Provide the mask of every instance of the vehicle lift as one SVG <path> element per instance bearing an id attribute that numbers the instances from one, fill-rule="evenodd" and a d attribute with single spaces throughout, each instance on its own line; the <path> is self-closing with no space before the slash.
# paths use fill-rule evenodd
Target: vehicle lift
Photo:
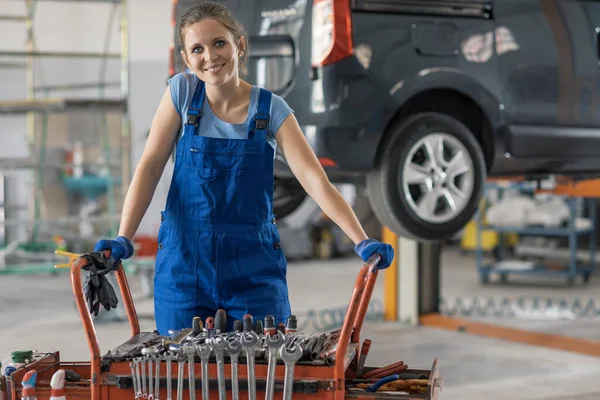
<path id="1" fill-rule="evenodd" d="M 88 310 L 82 284 L 81 272 L 88 262 L 86 258 L 74 254 L 58 252 L 71 258 L 70 271 L 72 288 L 89 348 L 90 362 L 70 362 L 61 360 L 59 350 L 51 353 L 36 352 L 0 386 L 0 394 L 9 400 L 25 399 L 31 390 L 21 384 L 28 371 L 36 370 L 35 394 L 38 400 L 49 400 L 53 390 L 50 385 L 55 373 L 67 371 L 71 379 L 65 379 L 63 393 L 67 400 L 82 399 L 88 400 L 161 399 L 172 400 L 177 387 L 177 400 L 192 400 L 201 395 L 203 400 L 210 398 L 230 399 L 246 398 L 255 400 L 258 395 L 270 399 L 324 399 L 338 400 L 347 398 L 368 399 L 413 399 L 436 400 L 444 380 L 439 376 L 438 359 L 434 359 L 430 370 L 409 369 L 402 361 L 383 367 L 365 367 L 365 359 L 372 342 L 366 338 L 361 345 L 360 333 L 379 271 L 376 266 L 381 257 L 376 254 L 363 265 L 358 274 L 342 328 L 323 335 L 330 347 L 322 346 L 326 362 L 321 359 L 290 361 L 290 355 L 296 345 L 289 347 L 283 344 L 275 355 L 266 349 L 278 334 L 282 334 L 287 342 L 303 336 L 300 332 L 260 332 L 243 330 L 233 333 L 217 333 L 202 340 L 209 353 L 200 351 L 202 343 L 188 333 L 177 338 L 161 336 L 156 332 L 141 332 L 135 307 L 122 265 L 115 266 L 116 276 L 130 326 L 131 338 L 116 348 L 102 356 L 92 318 Z M 239 354 L 239 358 L 221 350 L 219 355 L 217 343 L 227 336 L 241 338 L 242 345 L 253 337 L 260 339 L 256 350 Z M 156 371 L 153 376 L 150 348 L 156 348 L 155 343 L 181 343 L 179 359 L 154 358 Z M 195 343 L 198 352 L 182 353 Z M 144 374 L 146 360 L 149 364 L 148 373 Z M 183 365 L 187 363 L 189 375 L 184 372 Z M 142 375 L 135 371 L 141 365 Z M 264 359 L 259 357 L 262 347 Z M 103 252 L 107 258 L 110 252 Z"/>

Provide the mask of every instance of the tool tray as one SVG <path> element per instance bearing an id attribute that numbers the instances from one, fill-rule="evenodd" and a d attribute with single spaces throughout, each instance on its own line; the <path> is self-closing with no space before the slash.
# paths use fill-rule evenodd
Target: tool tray
<path id="1" fill-rule="evenodd" d="M 365 375 L 382 368 L 365 366 L 357 376 L 357 365 L 361 353 L 360 332 L 378 273 L 376 266 L 380 256 L 375 255 L 360 270 L 342 328 L 329 334 L 338 336 L 337 344 L 330 349 L 328 361 L 300 361 L 295 364 L 292 392 L 294 399 L 335 399 L 352 398 L 375 399 L 419 399 L 436 400 L 442 385 L 442 378 L 438 376 L 438 359 L 434 359 L 430 370 L 405 369 L 398 373 L 400 379 L 392 383 L 404 389 L 382 388 L 376 391 L 367 390 L 377 379 L 359 379 Z M 38 400 L 50 399 L 50 381 L 53 374 L 60 369 L 68 371 L 64 392 L 67 400 L 82 398 L 94 400 L 122 400 L 135 398 L 134 377 L 132 372 L 133 358 L 141 356 L 141 349 L 161 340 L 157 332 L 140 332 L 139 323 L 125 274 L 121 266 L 116 268 L 116 275 L 131 329 L 131 338 L 102 357 L 92 319 L 87 309 L 83 292 L 80 271 L 87 263 L 83 257 L 72 262 L 71 269 L 72 287 L 90 350 L 91 361 L 85 362 L 62 362 L 58 351 L 51 353 L 35 353 L 31 360 L 13 373 L 9 390 L 9 400 L 21 399 L 21 381 L 27 370 L 37 369 L 36 393 Z M 259 349 L 255 361 L 256 397 L 264 399 L 268 364 L 265 357 L 261 358 Z M 247 364 L 242 352 L 238 364 L 238 381 L 240 398 L 248 398 Z M 279 358 L 275 370 L 274 399 L 283 399 L 285 365 Z M 217 379 L 217 366 L 213 354 L 208 364 L 210 398 L 219 398 Z M 167 400 L 167 369 L 165 361 L 160 361 L 159 378 L 159 399 Z M 194 365 L 195 398 L 202 399 L 201 359 L 196 355 Z M 232 398 L 231 361 L 225 357 L 225 386 L 227 390 L 227 398 Z M 177 399 L 178 363 L 173 359 L 171 371 L 172 398 Z M 193 399 L 189 392 L 188 365 L 186 361 L 183 383 L 183 400 Z M 153 381 L 156 382 L 156 364 L 153 364 Z M 149 378 L 146 373 L 146 388 L 149 388 Z"/>

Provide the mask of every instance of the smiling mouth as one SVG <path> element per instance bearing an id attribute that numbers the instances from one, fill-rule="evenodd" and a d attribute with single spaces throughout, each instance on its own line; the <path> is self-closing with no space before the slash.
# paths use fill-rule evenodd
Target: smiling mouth
<path id="1" fill-rule="evenodd" d="M 204 70 L 211 73 L 218 72 L 224 65 L 225 64 L 221 64 L 221 65 L 206 69 Z"/>

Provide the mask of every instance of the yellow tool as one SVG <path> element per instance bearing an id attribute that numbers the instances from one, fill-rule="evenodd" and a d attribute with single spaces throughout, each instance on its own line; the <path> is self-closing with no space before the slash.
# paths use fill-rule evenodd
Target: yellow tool
<path id="1" fill-rule="evenodd" d="M 56 250 L 54 254 L 62 255 L 68 257 L 69 257 L 70 261 L 69 263 L 60 264 L 56 264 L 54 268 L 70 268 L 73 262 L 81 257 L 81 255 L 60 250 Z"/>

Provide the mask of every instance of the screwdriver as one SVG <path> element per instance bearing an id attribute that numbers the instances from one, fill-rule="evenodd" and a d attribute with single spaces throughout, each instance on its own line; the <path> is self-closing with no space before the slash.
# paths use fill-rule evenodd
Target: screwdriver
<path id="1" fill-rule="evenodd" d="M 285 329 L 285 333 L 292 333 L 297 332 L 297 319 L 295 315 L 290 315 L 287 320 L 287 325 Z"/>
<path id="2" fill-rule="evenodd" d="M 248 314 L 245 314 L 243 317 L 243 331 L 245 332 L 249 332 L 254 330 L 253 327 L 253 319 L 252 315 Z"/>
<path id="3" fill-rule="evenodd" d="M 195 316 L 193 319 L 192 329 L 193 331 L 193 335 L 196 336 L 200 335 L 202 333 L 203 329 L 203 324 L 201 319 L 199 316 Z"/>
<path id="4" fill-rule="evenodd" d="M 274 317 L 271 315 L 266 315 L 264 325 L 263 332 L 265 335 L 268 334 L 274 335 L 277 331 L 277 329 L 275 325 Z"/>
<path id="5" fill-rule="evenodd" d="M 227 331 L 227 315 L 225 310 L 223 309 L 219 309 L 216 314 L 215 317 L 214 322 L 214 326 L 216 334 L 222 333 L 226 333 Z"/>
<path id="6" fill-rule="evenodd" d="M 234 320 L 233 327 L 233 331 L 236 332 L 241 332 L 243 329 L 243 325 L 241 320 Z"/>
<path id="7" fill-rule="evenodd" d="M 214 329 L 214 318 L 212 317 L 208 317 L 206 320 L 206 327 L 207 335 L 209 338 L 214 337 L 215 332 Z"/>

